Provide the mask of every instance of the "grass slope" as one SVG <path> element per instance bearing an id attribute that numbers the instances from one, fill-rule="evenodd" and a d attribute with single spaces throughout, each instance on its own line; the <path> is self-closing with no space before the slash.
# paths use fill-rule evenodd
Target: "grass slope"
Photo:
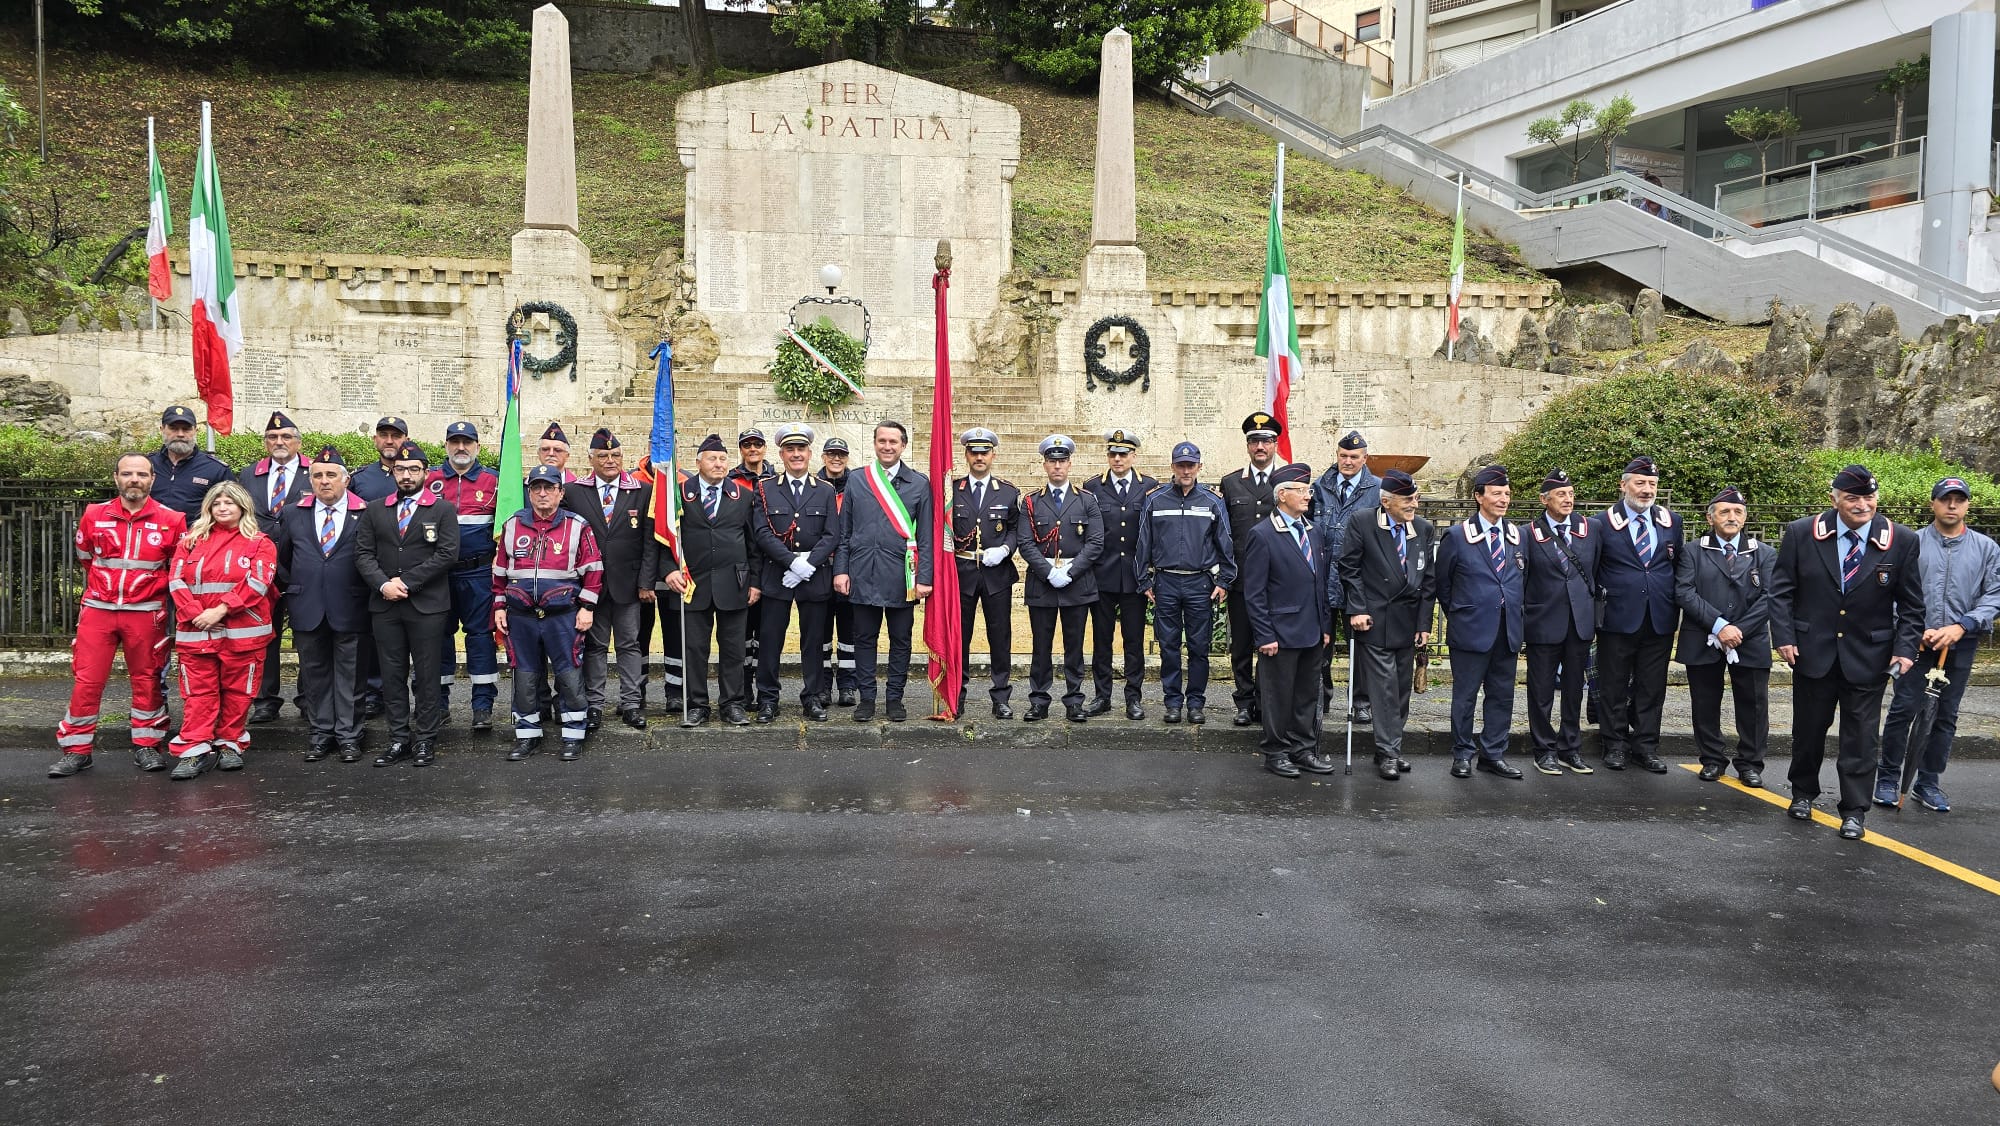
<path id="1" fill-rule="evenodd" d="M 368 73 L 261 73 L 244 67 L 198 70 L 114 56 L 55 51 L 49 65 L 50 161 L 28 188 L 60 187 L 85 237 L 66 265 L 86 275 L 109 245 L 145 221 L 145 117 L 154 115 L 175 213 L 183 221 L 203 98 L 214 102 L 217 143 L 234 243 L 263 250 L 504 257 L 520 218 L 527 94 L 525 82 L 405 78 Z M 1139 233 L 1154 277 L 1255 283 L 1261 276 L 1274 144 L 1245 126 L 1186 114 L 1143 95 L 1136 110 Z M 643 263 L 681 245 L 685 179 L 674 144 L 673 102 L 691 86 L 680 76 L 578 74 L 574 85 L 580 211 L 584 236 L 598 261 Z M 1286 242 L 1294 282 L 1424 281 L 1446 276 L 1452 223 L 1382 182 L 1301 159 L 1288 164 Z M 1015 104 L 1022 114 L 1022 157 L 1014 184 L 1016 266 L 1032 275 L 1075 276 L 1088 240 L 1096 118 L 1093 99 L 1003 82 L 989 66 L 961 66 L 923 76 Z M 1473 281 L 1533 278 L 1493 241 L 1474 238 L 1467 272 Z M 32 105 L 32 53 L 20 39 L 0 37 L 0 75 Z M 118 280 L 142 278 L 137 254 L 128 256 Z"/>

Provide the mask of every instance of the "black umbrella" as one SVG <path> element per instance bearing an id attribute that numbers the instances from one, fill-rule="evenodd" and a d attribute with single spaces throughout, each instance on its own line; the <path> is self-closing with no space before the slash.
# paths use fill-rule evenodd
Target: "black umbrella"
<path id="1" fill-rule="evenodd" d="M 1935 723 L 1942 693 L 1950 683 L 1944 669 L 1949 650 L 1948 644 L 1940 649 L 1936 666 L 1924 674 L 1925 688 L 1917 714 L 1912 720 L 1904 755 L 1897 807 L 1902 808 L 1902 795 L 1908 793 L 1917 774 Z"/>

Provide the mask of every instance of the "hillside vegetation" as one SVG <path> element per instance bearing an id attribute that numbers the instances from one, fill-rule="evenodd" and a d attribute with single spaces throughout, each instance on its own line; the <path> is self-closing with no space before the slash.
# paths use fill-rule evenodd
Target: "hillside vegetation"
<path id="1" fill-rule="evenodd" d="M 89 273 L 110 245 L 145 223 L 145 118 L 153 115 L 181 244 L 202 99 L 215 103 L 215 132 L 234 244 L 263 250 L 504 257 L 520 219 L 527 95 L 525 82 L 405 78 L 374 73 L 263 73 L 244 66 L 199 71 L 118 56 L 57 51 L 49 57 L 49 161 L 19 186 L 28 200 L 55 190 L 80 237 L 60 261 L 73 280 Z M 1243 125 L 1193 116 L 1143 95 L 1136 111 L 1139 233 L 1154 277 L 1254 283 L 1261 275 L 1274 145 Z M 679 75 L 578 74 L 574 91 L 582 233 L 598 261 L 644 263 L 681 246 L 685 183 L 674 142 L 673 102 L 691 86 Z M 1378 180 L 1300 159 L 1288 162 L 1286 239 L 1294 281 L 1425 281 L 1446 276 L 1452 222 Z M 1012 103 L 1021 111 L 1024 150 L 1014 185 L 1016 266 L 1032 275 L 1075 276 L 1088 240 L 1096 110 L 1092 99 L 1002 81 L 995 69 L 979 65 L 926 73 L 922 76 Z M 1492 240 L 1474 239 L 1467 275 L 1475 281 L 1534 277 Z M 33 107 L 32 51 L 20 39 L 0 37 L 0 76 Z M 35 305 L 38 323 L 63 296 L 19 273 L 0 290 L 0 304 Z M 109 280 L 141 280 L 142 254 L 133 253 Z"/>

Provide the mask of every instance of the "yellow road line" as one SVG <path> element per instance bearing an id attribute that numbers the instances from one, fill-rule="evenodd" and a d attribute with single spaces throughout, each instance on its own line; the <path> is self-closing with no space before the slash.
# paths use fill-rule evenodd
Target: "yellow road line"
<path id="1" fill-rule="evenodd" d="M 1871 844 L 1913 861 L 1987 892 L 2000 896 L 2000 881 L 1884 835 L 1870 827 L 1862 839 L 1862 843 Z M 1718 780 L 1722 784 L 1781 808 L 1789 808 L 1790 801 L 1765 789 L 1753 789 L 1744 785 L 1737 779 L 1726 774 Z M 1812 819 L 1818 824 L 1837 829 L 1840 823 L 1838 818 L 1815 808 Z M 1692 773 L 1699 772 L 1699 765 L 1683 763 L 1682 768 Z"/>

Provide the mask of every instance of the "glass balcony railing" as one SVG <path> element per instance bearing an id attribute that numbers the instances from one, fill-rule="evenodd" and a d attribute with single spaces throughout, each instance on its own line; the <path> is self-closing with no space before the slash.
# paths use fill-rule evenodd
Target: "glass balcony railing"
<path id="1" fill-rule="evenodd" d="M 1752 227 L 1802 220 L 1817 220 L 1920 200 L 1923 196 L 1923 136 L 1901 143 L 1790 166 L 1716 185 L 1715 210 Z"/>

